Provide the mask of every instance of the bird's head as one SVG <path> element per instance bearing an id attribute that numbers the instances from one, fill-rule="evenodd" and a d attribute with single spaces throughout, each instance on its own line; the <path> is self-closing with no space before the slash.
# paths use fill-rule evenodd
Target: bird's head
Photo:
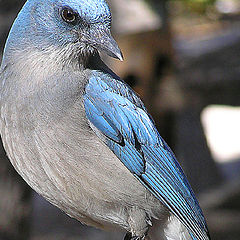
<path id="1" fill-rule="evenodd" d="M 68 49 L 71 51 L 78 52 L 79 55 L 86 56 L 96 53 L 95 51 L 104 52 L 110 56 L 121 60 L 123 59 L 122 54 L 116 42 L 111 35 L 110 29 L 111 27 L 111 13 L 108 5 L 105 0 L 28 0 L 19 15 L 15 24 L 16 32 L 14 38 L 18 38 L 17 43 L 21 38 L 26 43 L 44 49 L 55 47 L 59 49 Z"/>

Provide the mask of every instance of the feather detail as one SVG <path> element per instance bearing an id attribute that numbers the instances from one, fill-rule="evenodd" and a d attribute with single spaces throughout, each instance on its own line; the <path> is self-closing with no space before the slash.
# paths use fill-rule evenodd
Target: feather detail
<path id="1" fill-rule="evenodd" d="M 167 207 L 188 230 L 193 239 L 204 240 L 209 239 L 205 220 L 201 210 L 193 192 L 182 170 L 173 153 L 159 134 L 154 124 L 139 98 L 135 94 L 125 83 L 106 74 L 95 72 L 92 76 L 86 88 L 86 92 L 84 96 L 84 102 L 87 118 L 95 127 L 96 134 L 105 136 L 104 141 L 109 147 L 136 178 L 157 198 Z"/>

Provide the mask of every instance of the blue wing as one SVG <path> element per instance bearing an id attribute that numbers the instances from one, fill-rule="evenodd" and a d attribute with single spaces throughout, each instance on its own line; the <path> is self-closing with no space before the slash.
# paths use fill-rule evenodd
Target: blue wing
<path id="1" fill-rule="evenodd" d="M 108 146 L 141 183 L 153 193 L 153 195 L 166 205 L 169 209 L 187 228 L 198 240 L 208 240 L 208 231 L 204 217 L 198 203 L 184 174 L 173 153 L 161 137 L 156 129 L 154 124 L 139 98 L 135 94 L 127 85 L 120 80 L 109 75 L 98 72 L 94 72 L 88 83 L 84 97 L 84 103 L 87 118 L 98 130 L 104 136 L 104 141 Z"/>

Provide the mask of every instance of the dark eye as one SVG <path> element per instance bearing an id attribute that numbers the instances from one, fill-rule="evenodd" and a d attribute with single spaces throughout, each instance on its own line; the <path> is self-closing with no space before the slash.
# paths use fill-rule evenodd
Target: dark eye
<path id="1" fill-rule="evenodd" d="M 65 7 L 61 9 L 61 16 L 64 21 L 68 23 L 75 23 L 77 18 L 77 14 L 70 8 L 69 7 Z"/>

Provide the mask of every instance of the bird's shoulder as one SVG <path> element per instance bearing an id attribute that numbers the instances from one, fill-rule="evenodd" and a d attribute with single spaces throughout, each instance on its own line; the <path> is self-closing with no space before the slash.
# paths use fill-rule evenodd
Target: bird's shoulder
<path id="1" fill-rule="evenodd" d="M 86 87 L 87 92 L 92 91 L 97 89 L 102 93 L 108 93 L 113 94 L 112 97 L 124 98 L 124 99 L 129 101 L 137 107 L 140 108 L 146 112 L 148 112 L 147 111 L 142 101 L 136 92 L 135 93 L 127 83 L 126 83 L 119 77 L 114 73 L 110 71 L 93 71 L 91 75 L 90 76 L 88 85 Z"/>
<path id="2" fill-rule="evenodd" d="M 131 142 L 135 145 L 138 141 L 142 144 L 156 145 L 163 145 L 163 142 L 150 115 L 147 111 L 143 103 L 137 94 L 122 80 L 113 73 L 103 72 L 93 72 L 86 87 L 84 99 L 85 108 L 87 117 L 94 126 L 108 138 L 112 139 L 119 143 L 124 139 Z"/>

